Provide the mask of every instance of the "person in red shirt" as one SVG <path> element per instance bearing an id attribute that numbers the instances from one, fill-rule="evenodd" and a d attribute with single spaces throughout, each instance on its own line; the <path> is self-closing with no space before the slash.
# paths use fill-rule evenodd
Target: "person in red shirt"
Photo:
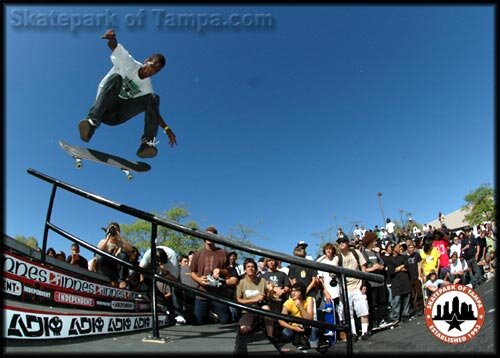
<path id="1" fill-rule="evenodd" d="M 443 231 L 439 230 L 435 230 L 435 239 L 433 242 L 433 247 L 436 247 L 440 254 L 439 261 L 439 270 L 438 277 L 442 279 L 446 279 L 449 275 L 450 265 L 450 260 L 448 252 L 450 245 L 450 241 L 447 235 Z"/>

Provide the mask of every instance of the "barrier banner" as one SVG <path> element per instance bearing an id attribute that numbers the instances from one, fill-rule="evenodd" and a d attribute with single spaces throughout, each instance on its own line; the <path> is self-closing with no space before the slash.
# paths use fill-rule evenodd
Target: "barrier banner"
<path id="1" fill-rule="evenodd" d="M 150 310 L 150 304 L 142 300 L 137 292 L 116 288 L 87 280 L 83 276 L 78 277 L 70 276 L 71 272 L 64 273 L 49 266 L 45 266 L 20 256 L 3 251 L 3 271 L 4 275 L 3 292 L 7 297 L 29 303 L 86 309 L 117 311 L 143 311 Z"/>
<path id="2" fill-rule="evenodd" d="M 152 320 L 151 315 L 141 314 L 118 315 L 106 314 L 83 314 L 50 313 L 39 311 L 26 310 L 13 307 L 4 307 L 3 337 L 9 339 L 53 339 L 94 335 L 128 332 L 138 330 L 148 329 L 152 327 Z M 167 316 L 163 314 L 158 316 L 158 323 L 160 327 L 167 323 Z"/>

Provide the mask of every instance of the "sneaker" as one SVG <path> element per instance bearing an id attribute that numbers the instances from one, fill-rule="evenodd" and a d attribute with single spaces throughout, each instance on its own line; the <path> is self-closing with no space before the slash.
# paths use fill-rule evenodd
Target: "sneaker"
<path id="1" fill-rule="evenodd" d="M 137 156 L 141 157 L 142 158 L 151 158 L 156 156 L 158 151 L 155 146 L 159 142 L 155 142 L 155 138 L 151 139 L 153 140 L 148 141 L 146 140 L 142 142 L 137 152 Z"/>
<path id="2" fill-rule="evenodd" d="M 180 315 L 177 315 L 175 318 L 176 323 L 180 325 L 182 325 L 186 324 L 186 321 L 184 317 Z"/>
<path id="3" fill-rule="evenodd" d="M 369 334 L 367 333 L 361 335 L 361 340 L 367 341 L 371 341 L 371 338 Z"/>
<path id="4" fill-rule="evenodd" d="M 82 141 L 86 142 L 90 142 L 89 141 L 94 133 L 96 128 L 96 126 L 92 119 L 85 119 L 81 121 L 80 120 L 79 127 L 80 137 Z"/>

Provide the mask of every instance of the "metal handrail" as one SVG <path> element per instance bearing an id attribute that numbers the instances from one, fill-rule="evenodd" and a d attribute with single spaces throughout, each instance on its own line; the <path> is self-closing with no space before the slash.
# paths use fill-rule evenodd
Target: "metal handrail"
<path id="1" fill-rule="evenodd" d="M 213 295 L 178 282 L 170 280 L 155 273 L 155 255 L 152 255 L 152 263 L 149 271 L 134 265 L 97 248 L 58 227 L 50 222 L 56 191 L 58 187 L 90 200 L 124 213 L 152 223 L 151 238 L 151 252 L 156 248 L 157 225 L 159 225 L 194 237 L 215 242 L 229 247 L 265 257 L 277 259 L 282 261 L 339 275 L 341 292 L 347 292 L 347 283 L 345 276 L 373 282 L 383 283 L 385 278 L 381 275 L 364 272 L 326 264 L 293 256 L 247 244 L 243 244 L 218 235 L 185 226 L 169 220 L 158 217 L 153 214 L 119 203 L 89 192 L 30 168 L 28 173 L 40 179 L 53 184 L 52 191 L 47 212 L 42 247 L 42 262 L 45 258 L 45 252 L 49 229 L 70 240 L 75 242 L 89 250 L 99 254 L 139 272 L 153 280 L 152 287 L 152 326 L 154 338 L 159 338 L 155 289 L 156 281 L 160 281 L 202 297 L 277 319 L 318 327 L 326 327 L 332 329 L 340 329 L 346 332 L 348 337 L 347 352 L 352 356 L 353 350 L 350 318 L 346 318 L 346 324 L 334 324 L 283 315 L 256 307 L 239 303 L 224 297 Z M 347 295 L 342 295 L 343 305 L 346 317 L 350 317 Z"/>

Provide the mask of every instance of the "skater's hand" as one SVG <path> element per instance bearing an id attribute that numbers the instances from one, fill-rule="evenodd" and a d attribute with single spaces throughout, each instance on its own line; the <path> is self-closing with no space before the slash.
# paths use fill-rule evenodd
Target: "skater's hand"
<path id="1" fill-rule="evenodd" d="M 112 29 L 108 29 L 110 30 L 107 30 L 105 34 L 100 37 L 103 39 L 105 39 L 110 40 L 115 38 L 116 36 L 115 31 Z"/>
<path id="2" fill-rule="evenodd" d="M 172 148 L 175 145 L 177 145 L 176 137 L 174 133 L 171 129 L 172 128 L 166 127 L 166 129 L 164 131 L 168 137 L 169 139 L 169 143 Z"/>

